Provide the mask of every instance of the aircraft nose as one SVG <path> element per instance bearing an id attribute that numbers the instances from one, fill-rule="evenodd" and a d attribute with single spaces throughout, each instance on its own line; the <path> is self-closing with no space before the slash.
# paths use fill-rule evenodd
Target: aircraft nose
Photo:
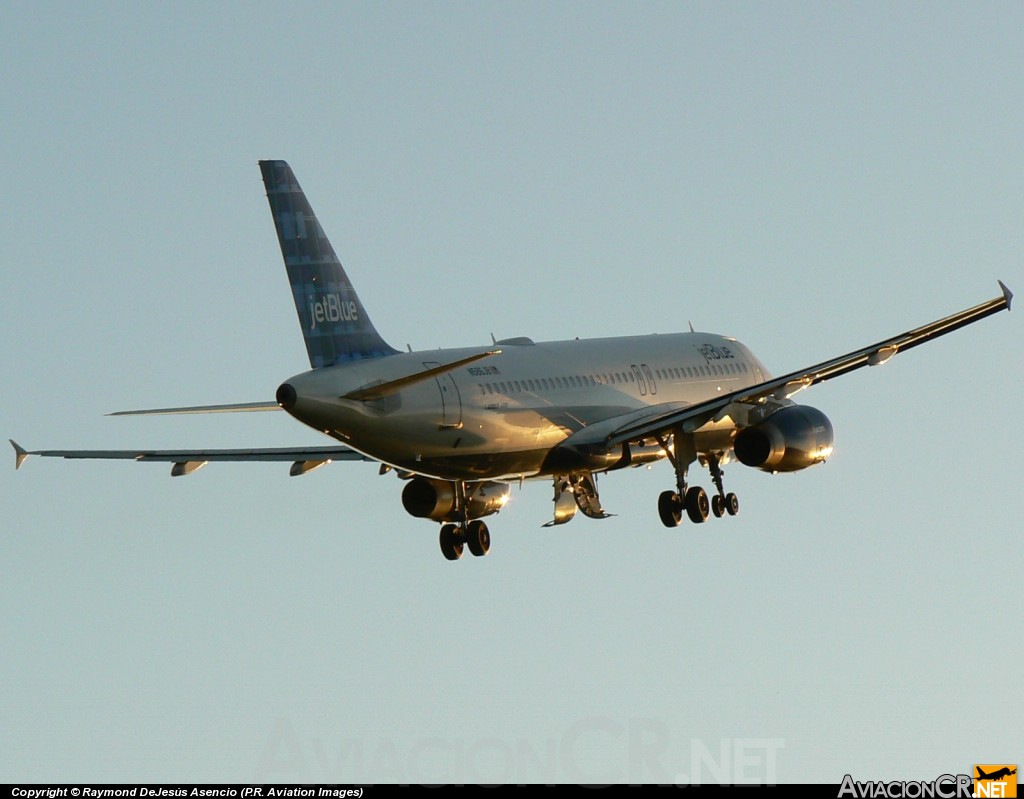
<path id="1" fill-rule="evenodd" d="M 276 402 L 286 411 L 291 411 L 295 405 L 297 397 L 296 391 L 292 385 L 286 382 L 280 385 L 276 393 Z"/>

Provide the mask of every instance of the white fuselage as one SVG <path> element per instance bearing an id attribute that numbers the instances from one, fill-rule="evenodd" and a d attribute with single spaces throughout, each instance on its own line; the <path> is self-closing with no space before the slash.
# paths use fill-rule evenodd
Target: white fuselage
<path id="1" fill-rule="evenodd" d="M 289 411 L 297 419 L 382 462 L 407 471 L 448 480 L 477 480 L 527 478 L 576 470 L 596 470 L 621 464 L 621 448 L 591 462 L 567 460 L 559 449 L 578 440 L 597 446 L 603 437 L 602 422 L 670 403 L 681 407 L 761 382 L 770 376 L 749 349 L 733 338 L 703 333 L 674 334 L 533 343 L 526 339 L 513 339 L 485 347 L 405 353 L 309 371 L 289 379 L 298 399 Z M 497 349 L 502 352 L 417 383 L 377 400 L 340 399 L 346 393 Z M 721 449 L 727 449 L 734 425 L 729 420 L 704 426 L 698 434 L 719 439 Z"/>

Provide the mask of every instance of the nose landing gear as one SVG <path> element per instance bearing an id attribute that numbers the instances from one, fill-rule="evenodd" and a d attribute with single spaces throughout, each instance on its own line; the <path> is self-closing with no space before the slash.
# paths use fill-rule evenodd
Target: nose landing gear
<path id="1" fill-rule="evenodd" d="M 720 467 L 720 456 L 715 453 L 709 453 L 707 459 L 712 479 L 717 490 L 717 494 L 712 499 L 711 509 L 715 516 L 720 518 L 726 513 L 731 516 L 737 515 L 739 508 L 739 502 L 735 493 L 725 493 L 723 485 L 723 472 Z"/>

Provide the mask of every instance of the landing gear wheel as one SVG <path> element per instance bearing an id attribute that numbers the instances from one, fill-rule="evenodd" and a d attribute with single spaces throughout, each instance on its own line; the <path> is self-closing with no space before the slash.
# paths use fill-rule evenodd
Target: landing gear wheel
<path id="1" fill-rule="evenodd" d="M 711 510 L 716 518 L 721 518 L 725 512 L 726 506 L 725 498 L 718 493 L 711 498 Z"/>
<path id="2" fill-rule="evenodd" d="M 670 491 L 664 491 L 659 495 L 658 504 L 658 510 L 661 521 L 667 527 L 676 527 L 681 523 L 682 517 L 682 504 L 677 493 Z"/>
<path id="3" fill-rule="evenodd" d="M 692 486 L 686 491 L 685 504 L 688 515 L 691 521 L 695 523 L 702 523 L 707 520 L 709 513 L 709 502 L 708 497 L 704 489 L 698 486 Z"/>
<path id="4" fill-rule="evenodd" d="M 464 548 L 464 542 L 457 525 L 453 524 L 447 524 L 441 527 L 440 534 L 440 548 L 445 558 L 449 560 L 457 560 L 462 557 Z"/>
<path id="5" fill-rule="evenodd" d="M 474 520 L 469 523 L 466 533 L 466 542 L 472 555 L 479 557 L 487 555 L 490 548 L 490 538 L 489 531 L 486 524 L 480 520 Z"/>
<path id="6" fill-rule="evenodd" d="M 739 508 L 739 503 L 738 498 L 735 493 L 729 492 L 725 497 L 725 509 L 730 516 L 734 516 L 738 514 Z"/>

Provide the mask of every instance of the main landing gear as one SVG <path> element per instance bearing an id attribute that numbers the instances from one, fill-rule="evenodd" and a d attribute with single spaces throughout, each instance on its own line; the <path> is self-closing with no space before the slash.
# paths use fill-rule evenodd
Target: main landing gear
<path id="1" fill-rule="evenodd" d="M 675 446 L 671 449 L 665 440 L 659 436 L 659 442 L 667 454 L 676 472 L 677 491 L 662 491 L 658 500 L 659 517 L 666 527 L 676 527 L 681 523 L 684 510 L 692 523 L 703 523 L 708 519 L 709 511 L 719 518 L 726 514 L 734 516 L 739 512 L 739 501 L 734 493 L 725 493 L 723 486 L 723 473 L 720 467 L 720 456 L 715 453 L 709 453 L 706 458 L 717 493 L 710 498 L 702 487 L 687 485 L 688 465 L 697 459 L 692 437 L 676 433 L 673 437 Z"/>
<path id="2" fill-rule="evenodd" d="M 481 520 L 473 520 L 464 525 L 460 524 L 449 523 L 442 526 L 440 532 L 440 548 L 445 558 L 449 560 L 457 560 L 461 558 L 467 545 L 472 555 L 479 557 L 487 555 L 490 549 L 490 535 L 487 525 Z"/>
<path id="3" fill-rule="evenodd" d="M 468 547 L 472 555 L 479 557 L 487 555 L 490 549 L 490 534 L 487 526 L 481 519 L 469 520 L 467 510 L 468 503 L 465 482 L 455 481 L 455 515 L 462 518 L 461 522 L 444 524 L 440 530 L 439 542 L 443 556 L 449 560 L 457 560 L 461 558 L 465 547 Z"/>

